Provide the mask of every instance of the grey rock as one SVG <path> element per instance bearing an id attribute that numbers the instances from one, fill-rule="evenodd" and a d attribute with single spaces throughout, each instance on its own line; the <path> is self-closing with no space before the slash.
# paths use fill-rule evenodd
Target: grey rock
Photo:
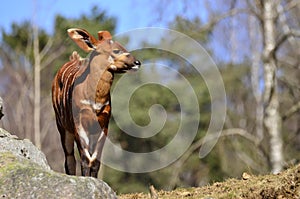
<path id="1" fill-rule="evenodd" d="M 16 136 L 12 135 L 6 131 L 4 129 L 0 128 L 0 151 L 9 151 L 16 155 L 18 155 L 30 160 L 41 166 L 46 170 L 50 170 L 50 167 L 44 154 L 33 145 L 30 141 L 26 139 L 22 140 L 20 139 Z"/>
<path id="2" fill-rule="evenodd" d="M 29 199 L 43 198 L 76 199 L 89 198 L 94 199 L 103 198 L 108 199 L 117 197 L 115 193 L 104 181 L 90 177 L 80 177 L 63 174 L 52 171 L 46 161 L 44 154 L 37 149 L 29 140 L 20 140 L 15 136 L 11 135 L 6 131 L 0 128 L 0 198 Z"/>

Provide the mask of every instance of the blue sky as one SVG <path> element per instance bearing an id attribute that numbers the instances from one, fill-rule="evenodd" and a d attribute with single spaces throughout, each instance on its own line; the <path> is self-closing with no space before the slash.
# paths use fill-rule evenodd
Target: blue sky
<path id="1" fill-rule="evenodd" d="M 28 20 L 32 22 L 36 22 L 40 27 L 50 33 L 53 31 L 53 24 L 55 15 L 60 14 L 66 17 L 70 17 L 74 18 L 79 17 L 82 13 L 88 14 L 93 6 L 96 5 L 101 9 L 105 10 L 109 16 L 113 16 L 117 17 L 117 28 L 116 33 L 120 33 L 131 29 L 149 26 L 165 26 L 157 20 L 158 16 L 158 12 L 155 11 L 155 7 L 151 5 L 159 5 L 160 1 L 150 0 L 108 0 L 30 0 L 9 0 L 3 2 L 0 8 L 1 18 L 0 25 L 5 31 L 9 31 L 12 23 L 15 22 L 19 23 Z M 178 13 L 182 7 L 182 1 L 177 1 L 168 1 L 165 10 L 166 14 L 164 17 L 164 21 L 172 19 L 177 11 Z"/>
<path id="2" fill-rule="evenodd" d="M 53 30 L 53 26 L 54 18 L 58 13 L 66 17 L 70 17 L 74 18 L 79 17 L 82 13 L 88 14 L 90 11 L 93 5 L 97 5 L 101 9 L 106 10 L 108 15 L 116 16 L 118 19 L 118 27 L 117 31 L 125 31 L 126 29 L 130 29 L 139 27 L 146 26 L 147 22 L 147 17 L 145 17 L 143 12 L 139 9 L 133 9 L 133 1 L 125 1 L 107 0 L 103 1 L 97 0 L 86 0 L 82 1 L 76 0 L 8 0 L 0 7 L 1 17 L 0 26 L 7 31 L 11 30 L 10 29 L 10 25 L 15 22 L 19 23 L 25 20 L 28 20 L 32 22 L 36 22 L 41 28 L 46 29 L 50 34 Z M 132 23 L 133 19 L 136 22 Z"/>

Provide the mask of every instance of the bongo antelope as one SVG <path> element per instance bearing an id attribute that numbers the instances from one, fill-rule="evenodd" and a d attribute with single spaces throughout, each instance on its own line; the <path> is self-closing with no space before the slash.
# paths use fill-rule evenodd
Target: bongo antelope
<path id="1" fill-rule="evenodd" d="M 56 118 L 57 127 L 60 135 L 65 157 L 65 170 L 68 175 L 76 175 L 76 162 L 74 154 L 74 143 L 76 142 L 80 155 L 81 171 L 83 176 L 90 176 L 97 177 L 99 169 L 102 150 L 108 131 L 108 126 L 111 113 L 111 107 L 110 90 L 114 77 L 114 73 L 123 73 L 129 70 L 140 68 L 141 63 L 134 57 L 122 46 L 117 42 L 113 41 L 111 34 L 107 31 L 98 31 L 98 40 L 85 30 L 77 28 L 72 28 L 67 30 L 69 36 L 80 48 L 91 54 L 86 58 L 81 58 L 75 50 L 70 57 L 69 61 L 61 67 L 54 78 L 52 85 L 52 100 Z"/>

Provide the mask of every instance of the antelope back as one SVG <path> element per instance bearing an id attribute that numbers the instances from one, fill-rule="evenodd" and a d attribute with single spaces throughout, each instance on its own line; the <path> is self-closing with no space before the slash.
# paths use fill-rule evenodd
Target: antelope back
<path id="1" fill-rule="evenodd" d="M 57 73 L 53 81 L 52 86 L 52 102 L 56 117 L 57 125 L 63 127 L 67 130 L 71 132 L 75 132 L 74 124 L 73 120 L 69 118 L 73 118 L 72 107 L 72 94 L 75 80 L 80 76 L 87 67 L 87 60 L 83 60 L 75 50 L 70 57 L 70 61 L 64 64 L 61 68 Z"/>

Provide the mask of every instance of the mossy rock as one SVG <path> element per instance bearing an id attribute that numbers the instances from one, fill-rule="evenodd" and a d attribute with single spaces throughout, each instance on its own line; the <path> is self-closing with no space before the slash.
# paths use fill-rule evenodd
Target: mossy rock
<path id="1" fill-rule="evenodd" d="M 32 161 L 39 165 L 45 169 L 50 170 L 50 167 L 44 154 L 34 145 L 28 139 L 24 139 L 24 140 L 20 139 L 16 136 L 11 134 L 5 130 L 1 128 L 0 129 L 0 151 L 9 151 L 14 154 L 23 157 Z"/>
<path id="2" fill-rule="evenodd" d="M 30 198 L 34 199 L 39 198 L 43 199 L 46 198 L 72 199 L 93 198 L 97 199 L 100 198 L 117 198 L 115 193 L 104 181 L 90 177 L 80 177 L 63 174 L 52 171 L 46 161 L 44 154 L 40 151 L 28 140 L 21 140 L 0 128 L 0 198 L 18 199 Z"/>

